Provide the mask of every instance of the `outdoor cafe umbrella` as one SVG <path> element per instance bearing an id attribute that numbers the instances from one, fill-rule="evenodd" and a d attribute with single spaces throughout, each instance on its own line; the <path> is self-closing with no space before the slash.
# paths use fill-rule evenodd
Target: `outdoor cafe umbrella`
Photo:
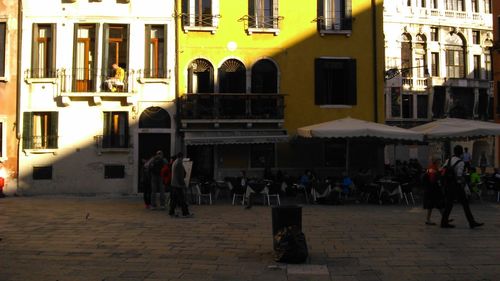
<path id="1" fill-rule="evenodd" d="M 309 138 L 341 138 L 346 139 L 346 171 L 348 171 L 349 165 L 349 139 L 356 138 L 373 138 L 394 141 L 394 140 L 409 141 L 413 141 L 418 142 L 423 140 L 423 136 L 420 132 L 412 131 L 406 129 L 373 122 L 346 117 L 344 118 L 317 124 L 303 127 L 297 129 L 297 132 L 300 137 Z"/>
<path id="2" fill-rule="evenodd" d="M 500 136 L 500 124 L 491 122 L 456 118 L 444 118 L 411 128 L 409 129 L 414 132 L 422 133 L 427 140 L 455 140 L 484 137 L 489 136 Z"/>

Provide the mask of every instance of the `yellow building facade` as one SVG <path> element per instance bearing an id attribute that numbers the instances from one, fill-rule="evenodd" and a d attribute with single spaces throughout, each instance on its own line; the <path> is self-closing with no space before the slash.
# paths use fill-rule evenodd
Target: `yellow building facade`
<path id="1" fill-rule="evenodd" d="M 332 141 L 330 149 L 322 142 L 303 142 L 296 137 L 297 128 L 349 116 L 355 118 L 383 123 L 383 86 L 384 52 L 382 28 L 382 0 L 261 1 L 203 0 L 176 0 L 177 61 L 178 129 L 188 156 L 194 160 L 193 176 L 218 178 L 238 174 L 242 169 L 259 176 L 264 168 L 287 171 L 291 174 L 301 173 L 304 168 L 312 168 L 321 173 L 327 174 L 337 166 L 336 153 L 341 153 L 342 141 Z"/>

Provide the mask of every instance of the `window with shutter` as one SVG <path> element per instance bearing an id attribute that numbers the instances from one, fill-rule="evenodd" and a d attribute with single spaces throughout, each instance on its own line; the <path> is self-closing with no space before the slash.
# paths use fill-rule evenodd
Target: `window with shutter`
<path id="1" fill-rule="evenodd" d="M 5 61 L 6 45 L 6 23 L 4 22 L 0 22 L 0 77 L 4 77 L 5 75 L 5 71 L 6 65 Z"/>
<path id="2" fill-rule="evenodd" d="M 104 112 L 104 121 L 102 143 L 102 148 L 128 148 L 129 144 L 129 131 L 128 112 Z"/>
<path id="3" fill-rule="evenodd" d="M 35 23 L 33 26 L 32 58 L 31 78 L 52 78 L 56 77 L 55 64 L 55 52 L 56 42 L 55 38 L 56 34 L 56 24 L 41 24 Z"/>
<path id="4" fill-rule="evenodd" d="M 315 105 L 347 105 L 351 106 L 357 104 L 357 80 L 356 59 L 319 58 L 315 60 Z"/>
<path id="5" fill-rule="evenodd" d="M 352 31 L 352 4 L 351 0 L 318 0 L 317 5 L 318 9 L 318 13 L 317 17 L 318 27 L 320 31 L 330 31 L 334 32 L 343 31 Z"/>
<path id="6" fill-rule="evenodd" d="M 24 116 L 23 137 L 23 149 L 56 149 L 58 145 L 58 112 L 26 112 L 22 115 Z"/>
<path id="7" fill-rule="evenodd" d="M 218 24 L 218 5 L 219 0 L 182 0 L 182 6 L 183 28 L 186 32 L 191 30 L 198 31 L 208 31 L 215 32 L 215 29 Z"/>
<path id="8" fill-rule="evenodd" d="M 166 56 L 167 44 L 167 25 L 146 25 L 146 34 L 145 63 L 146 67 L 144 71 L 144 76 L 147 78 L 167 78 Z"/>

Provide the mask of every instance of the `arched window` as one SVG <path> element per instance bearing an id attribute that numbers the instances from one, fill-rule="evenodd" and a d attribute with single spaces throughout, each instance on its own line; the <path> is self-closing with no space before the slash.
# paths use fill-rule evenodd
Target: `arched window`
<path id="1" fill-rule="evenodd" d="M 189 65 L 188 72 L 188 93 L 214 93 L 214 73 L 212 64 L 208 61 L 204 59 L 196 59 Z"/>
<path id="2" fill-rule="evenodd" d="M 160 107 L 149 107 L 140 115 L 139 120 L 139 128 L 167 128 L 165 129 L 171 128 L 171 117 L 167 111 Z"/>
<path id="3" fill-rule="evenodd" d="M 234 59 L 228 59 L 223 63 L 219 69 L 219 93 L 246 93 L 246 69 L 242 62 L 238 60 Z"/>
<path id="4" fill-rule="evenodd" d="M 252 68 L 251 79 L 251 93 L 278 93 L 278 85 L 277 68 L 273 62 L 267 59 L 262 59 L 257 62 Z"/>
<path id="5" fill-rule="evenodd" d="M 450 78 L 465 78 L 466 73 L 465 68 L 466 67 L 465 60 L 465 41 L 463 37 L 459 34 L 455 33 L 449 33 L 445 39 L 446 61 L 447 76 Z"/>
<path id="6" fill-rule="evenodd" d="M 402 34 L 401 39 L 401 75 L 405 77 L 408 77 L 412 75 L 411 66 L 412 68 L 412 48 L 411 37 L 409 34 L 405 33 L 406 34 Z"/>

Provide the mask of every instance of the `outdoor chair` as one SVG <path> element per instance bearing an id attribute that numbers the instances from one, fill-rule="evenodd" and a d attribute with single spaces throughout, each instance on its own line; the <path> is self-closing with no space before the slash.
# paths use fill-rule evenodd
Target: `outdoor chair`
<path id="1" fill-rule="evenodd" d="M 199 183 L 194 186 L 195 190 L 195 195 L 197 198 L 198 205 L 201 205 L 202 201 L 203 198 L 207 198 L 210 205 L 212 205 L 212 197 L 210 189 L 210 186 L 205 184 L 201 184 L 201 188 Z"/>
<path id="2" fill-rule="evenodd" d="M 277 206 L 280 206 L 280 192 L 281 188 L 280 184 L 274 183 L 270 183 L 266 186 L 268 187 L 267 198 L 267 202 L 269 206 L 271 205 L 270 200 L 271 198 L 275 198 L 277 203 Z"/>
<path id="3" fill-rule="evenodd" d="M 407 207 L 409 204 L 408 197 L 410 197 L 413 205 L 415 205 L 415 202 L 412 190 L 413 190 L 412 185 L 408 182 L 404 183 L 401 183 L 401 187 L 402 195 L 405 200 Z"/>
<path id="4" fill-rule="evenodd" d="M 235 205 L 235 202 L 241 198 L 241 205 L 244 205 L 245 201 L 245 196 L 246 188 L 242 187 L 239 183 L 237 179 L 238 178 L 228 178 L 228 184 L 229 188 L 233 195 L 232 198 L 232 205 Z"/>

